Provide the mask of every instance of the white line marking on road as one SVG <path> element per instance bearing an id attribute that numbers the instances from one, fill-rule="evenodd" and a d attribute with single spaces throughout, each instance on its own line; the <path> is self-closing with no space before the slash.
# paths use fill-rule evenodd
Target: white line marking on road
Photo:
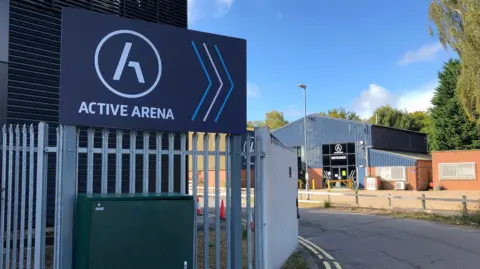
<path id="1" fill-rule="evenodd" d="M 309 244 L 313 247 L 319 251 L 325 256 L 331 260 L 334 260 L 334 258 L 324 250 L 320 247 L 312 242 L 300 236 L 298 236 L 298 238 L 305 242 Z"/>
<path id="2" fill-rule="evenodd" d="M 337 269 L 342 269 L 342 268 L 338 262 L 333 262 L 333 263 Z"/>
<path id="3" fill-rule="evenodd" d="M 324 261 L 323 263 L 326 269 L 332 269 L 330 265 L 327 261 Z"/>
<path id="4" fill-rule="evenodd" d="M 316 250 L 307 244 L 300 240 L 298 240 L 299 243 L 306 248 L 312 252 L 316 255 L 317 255 L 318 258 L 322 260 L 323 258 Z"/>

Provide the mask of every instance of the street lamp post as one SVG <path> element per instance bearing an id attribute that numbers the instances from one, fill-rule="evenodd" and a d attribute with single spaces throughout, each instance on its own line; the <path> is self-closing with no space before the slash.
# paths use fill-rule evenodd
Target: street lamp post
<path id="1" fill-rule="evenodd" d="M 305 171 L 305 175 L 306 185 L 305 185 L 307 193 L 307 198 L 309 201 L 309 193 L 308 195 L 309 189 L 309 177 L 307 159 L 307 110 L 306 106 L 307 96 L 307 86 L 303 84 L 299 84 L 298 87 L 303 89 L 304 91 L 304 155 Z"/>

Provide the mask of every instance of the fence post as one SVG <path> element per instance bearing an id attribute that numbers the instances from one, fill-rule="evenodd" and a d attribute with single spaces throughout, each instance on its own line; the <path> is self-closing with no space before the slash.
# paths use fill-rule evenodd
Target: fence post
<path id="1" fill-rule="evenodd" d="M 422 209 L 425 210 L 426 210 L 426 205 L 425 194 L 423 194 L 421 195 L 422 201 L 421 199 L 422 205 Z"/>
<path id="2" fill-rule="evenodd" d="M 268 255 L 269 251 L 268 236 L 268 227 L 267 202 L 267 192 L 268 168 L 269 170 L 268 161 L 268 148 L 270 141 L 270 132 L 268 127 L 255 128 L 255 138 L 258 142 L 258 146 L 256 146 L 256 163 L 255 167 L 259 172 L 259 178 L 261 185 L 259 196 L 255 196 L 255 212 L 259 211 L 259 220 L 254 222 L 259 224 L 259 231 L 255 226 L 255 242 L 259 242 L 258 248 L 255 248 L 255 257 L 260 259 L 258 263 L 255 263 L 255 268 L 262 269 L 270 268 L 270 259 Z M 238 269 L 243 267 L 234 267 Z M 260 232 L 259 236 L 256 232 Z"/>
<path id="3" fill-rule="evenodd" d="M 231 229 L 230 228 L 231 234 L 226 236 L 231 236 L 231 268 L 242 268 L 242 211 L 241 207 L 242 203 L 241 192 L 241 165 L 242 161 L 241 150 L 241 136 L 233 135 L 231 141 L 232 156 L 231 159 L 231 223 L 230 221 Z M 207 190 L 208 186 L 206 186 Z"/>
<path id="4" fill-rule="evenodd" d="M 36 206 L 35 215 L 35 239 L 34 262 L 34 269 L 41 269 L 45 268 L 45 249 L 46 235 L 47 199 L 47 187 L 48 165 L 48 158 L 46 150 L 48 146 L 48 124 L 41 122 L 38 125 L 37 161 L 36 178 L 36 201 L 35 208 Z"/>
<path id="5" fill-rule="evenodd" d="M 355 203 L 358 207 L 359 203 L 358 190 L 355 190 Z"/>
<path id="6" fill-rule="evenodd" d="M 462 212 L 464 216 L 468 215 L 467 204 L 467 196 L 463 195 L 462 198 L 463 202 L 462 200 Z"/>
<path id="7" fill-rule="evenodd" d="M 55 219 L 55 241 L 59 247 L 55 246 L 54 261 L 59 261 L 54 264 L 55 269 L 72 269 L 73 237 L 73 232 L 76 195 L 77 192 L 76 187 L 77 141 L 77 135 L 75 126 L 60 126 L 59 131 L 59 139 L 57 142 L 57 154 L 60 154 L 59 163 L 60 169 L 57 176 L 58 193 L 56 194 L 57 204 L 56 202 L 57 209 Z"/>
<path id="8" fill-rule="evenodd" d="M 390 193 L 389 192 L 388 197 L 389 209 L 392 209 L 392 198 Z"/>

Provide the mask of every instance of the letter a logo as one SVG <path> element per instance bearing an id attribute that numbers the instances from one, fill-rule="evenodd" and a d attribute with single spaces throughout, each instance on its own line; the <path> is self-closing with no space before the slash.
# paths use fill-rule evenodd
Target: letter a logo
<path id="1" fill-rule="evenodd" d="M 155 46 L 148 38 L 137 32 L 130 30 L 117 30 L 106 35 L 99 43 L 95 51 L 94 63 L 97 76 L 105 87 L 110 91 L 116 95 L 125 98 L 140 98 L 147 95 L 156 88 L 160 80 L 162 72 L 162 64 L 160 56 Z M 135 44 L 137 49 L 137 45 L 143 45 L 138 43 L 125 40 L 121 41 L 120 46 L 123 46 L 123 50 L 118 61 L 116 57 L 111 57 L 103 58 L 108 61 L 112 61 L 112 65 L 108 65 L 108 68 L 117 65 L 113 76 L 113 81 L 123 82 L 122 77 L 123 73 L 134 70 L 138 82 L 137 86 L 133 85 L 127 86 L 131 88 L 136 88 L 137 92 L 132 94 L 129 90 L 125 92 L 122 86 L 129 83 L 117 83 L 117 89 L 116 89 L 106 81 L 102 73 L 99 62 L 99 56 L 105 43 L 111 38 L 120 35 L 127 35 L 134 36 L 141 39 L 140 42 L 145 42 L 151 49 L 157 61 L 147 63 L 143 63 L 144 67 L 147 66 L 145 70 L 148 74 L 152 67 L 152 63 L 157 65 L 157 73 L 154 80 L 151 80 L 147 73 L 146 82 L 140 63 L 137 61 L 129 60 L 129 57 L 134 57 L 134 53 L 130 53 L 133 45 Z M 105 73 L 106 75 L 108 71 L 109 80 L 113 70 L 108 69 Z M 148 51 L 142 51 L 144 57 Z M 109 49 L 106 49 L 104 53 L 108 53 Z M 130 69 L 125 70 L 126 67 L 130 67 Z"/>
<path id="2" fill-rule="evenodd" d="M 113 79 L 114 80 L 120 80 L 122 74 L 132 46 L 132 43 L 128 42 L 126 42 L 115 72 Z M 141 67 L 139 62 L 129 61 L 128 66 L 134 69 L 137 77 L 138 82 L 144 84 L 145 82 Z"/>

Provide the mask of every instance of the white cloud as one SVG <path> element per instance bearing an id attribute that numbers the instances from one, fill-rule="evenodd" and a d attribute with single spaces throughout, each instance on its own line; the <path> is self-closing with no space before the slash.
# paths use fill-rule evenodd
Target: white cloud
<path id="1" fill-rule="evenodd" d="M 284 112 L 284 116 L 288 119 L 296 119 L 300 117 L 303 117 L 304 113 L 303 110 L 299 109 L 294 105 L 289 105 L 283 110 Z"/>
<path id="2" fill-rule="evenodd" d="M 253 83 L 247 83 L 247 96 L 250 97 L 256 98 L 259 97 L 260 93 L 260 91 L 259 86 Z"/>
<path id="3" fill-rule="evenodd" d="M 396 106 L 401 109 L 405 109 L 409 112 L 420 111 L 424 111 L 432 106 L 431 99 L 433 98 L 435 90 L 438 85 L 438 82 L 431 82 L 420 87 L 412 91 L 408 91 L 399 96 L 397 100 Z"/>
<path id="4" fill-rule="evenodd" d="M 189 24 L 193 23 L 202 18 L 205 16 L 204 11 L 203 13 L 202 9 L 199 4 L 199 0 L 188 0 L 187 4 L 188 6 L 188 22 Z"/>
<path id="5" fill-rule="evenodd" d="M 188 20 L 189 24 L 193 24 L 199 20 L 206 17 L 213 17 L 218 18 L 223 16 L 227 14 L 234 4 L 235 0 L 188 0 Z"/>
<path id="6" fill-rule="evenodd" d="M 218 17 L 220 17 L 225 15 L 228 13 L 235 1 L 236 0 L 215 0 L 216 10 L 217 8 L 215 16 Z"/>
<path id="7" fill-rule="evenodd" d="M 361 92 L 359 97 L 354 101 L 350 109 L 358 114 L 363 118 L 367 118 L 370 117 L 375 109 L 383 105 L 387 105 L 410 112 L 417 111 L 426 111 L 431 105 L 431 98 L 433 97 L 434 91 L 437 86 L 437 82 L 430 82 L 416 89 L 401 91 L 397 94 L 390 91 L 376 84 L 370 84 L 368 89 Z"/>
<path id="8" fill-rule="evenodd" d="M 418 49 L 406 51 L 398 63 L 398 65 L 402 66 L 414 63 L 427 61 L 431 61 L 435 59 L 437 54 L 441 51 L 443 47 L 440 42 L 436 42 L 438 43 L 424 45 Z"/>

